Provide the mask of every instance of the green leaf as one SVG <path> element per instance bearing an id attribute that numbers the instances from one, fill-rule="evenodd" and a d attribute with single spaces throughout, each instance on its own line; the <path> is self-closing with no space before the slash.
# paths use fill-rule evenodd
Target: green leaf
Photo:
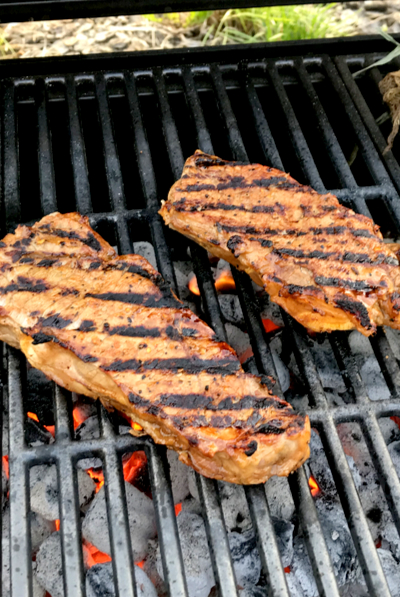
<path id="1" fill-rule="evenodd" d="M 398 56 L 400 56 L 400 43 L 395 40 L 391 35 L 383 31 L 378 32 L 388 41 L 392 43 L 396 46 L 393 50 L 384 57 L 375 62 L 368 66 L 354 73 L 353 78 L 368 70 L 371 68 L 384 65 L 390 62 Z"/>

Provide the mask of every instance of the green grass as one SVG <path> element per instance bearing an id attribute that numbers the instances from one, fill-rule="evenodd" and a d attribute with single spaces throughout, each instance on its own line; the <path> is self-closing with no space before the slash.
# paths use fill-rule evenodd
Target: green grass
<path id="1" fill-rule="evenodd" d="M 349 32 L 349 26 L 339 21 L 333 10 L 334 4 L 318 5 L 282 6 L 247 9 L 233 9 L 225 11 L 206 11 L 186 13 L 180 13 L 167 16 L 168 20 L 185 27 L 199 26 L 203 36 L 203 43 L 214 44 L 249 43 L 271 41 L 277 41 L 320 38 L 342 36 Z"/>

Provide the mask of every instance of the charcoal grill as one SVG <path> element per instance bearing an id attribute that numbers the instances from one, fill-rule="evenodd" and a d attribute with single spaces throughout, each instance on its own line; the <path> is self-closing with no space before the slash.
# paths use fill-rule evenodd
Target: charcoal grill
<path id="1" fill-rule="evenodd" d="M 358 38 L 292 43 L 276 43 L 237 47 L 2 62 L 1 67 L 1 189 L 2 235 L 19 223 L 28 223 L 50 212 L 77 210 L 89 216 L 92 226 L 123 253 L 132 252 L 132 240 L 149 239 L 154 245 L 159 269 L 166 281 L 176 290 L 173 255 L 178 236 L 165 229 L 157 211 L 171 184 L 180 176 L 185 158 L 197 148 L 231 159 L 256 161 L 282 169 L 320 192 L 333 191 L 345 205 L 376 220 L 388 237 L 400 235 L 400 188 L 399 145 L 383 156 L 386 132 L 375 123 L 383 110 L 377 85 L 384 72 L 376 68 L 356 80 L 352 74 L 388 50 L 387 43 L 379 37 Z M 119 596 L 136 596 L 121 464 L 122 453 L 143 448 L 147 454 L 165 578 L 171 596 L 186 596 L 185 576 L 164 449 L 148 440 L 116 435 L 112 417 L 101 409 L 101 438 L 77 441 L 72 438 L 71 398 L 61 387 L 54 390 L 55 444 L 31 448 L 25 443 L 24 362 L 19 352 L 5 347 L 2 374 L 5 414 L 9 421 L 9 444 L 12 595 L 31 596 L 32 577 L 29 532 L 28 469 L 33 465 L 51 461 L 58 467 L 65 595 L 84 596 L 84 585 L 75 464 L 82 457 L 99 455 L 104 465 L 115 586 Z M 400 416 L 400 369 L 383 330 L 370 341 L 391 394 L 390 400 L 370 401 L 345 334 L 334 333 L 328 337 L 353 401 L 341 407 L 331 405 L 324 393 L 304 329 L 284 314 L 287 334 L 313 407 L 308 411 L 313 425 L 319 431 L 370 594 L 385 597 L 390 593 L 337 430 L 337 423 L 358 422 L 369 449 L 396 526 L 400 531 L 400 485 L 379 425 L 381 417 Z M 330 597 L 340 595 L 304 467 L 288 478 L 319 592 Z M 197 482 L 219 596 L 238 596 L 217 484 L 197 475 Z M 245 488 L 264 573 L 271 596 L 289 595 L 263 485 Z M 246 276 L 235 271 L 234 275 L 258 371 L 277 377 L 253 288 Z M 0 10 L 1 19 L 62 17 L 110 13 L 105 2 L 4 2 Z M 227 336 L 206 252 L 193 244 L 190 248 L 206 319 L 221 339 Z M 121 2 L 108 4 L 125 13 L 144 11 L 144 2 Z M 218 6 L 199 1 L 190 3 L 176 2 L 176 9 Z M 358 156 L 350 167 L 348 158 L 354 148 Z M 145 3 L 148 11 L 157 9 L 159 2 Z M 281 394 L 278 381 L 274 391 Z"/>

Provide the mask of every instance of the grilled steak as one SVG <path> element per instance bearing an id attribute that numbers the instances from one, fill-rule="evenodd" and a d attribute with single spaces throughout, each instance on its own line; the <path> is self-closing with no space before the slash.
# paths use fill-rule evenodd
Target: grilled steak
<path id="1" fill-rule="evenodd" d="M 181 179 L 174 184 L 160 212 L 169 226 L 197 242 L 215 255 L 228 261 L 237 268 L 247 272 L 257 284 L 264 287 L 273 300 L 307 328 L 316 332 L 355 329 L 368 336 L 375 332 L 378 324 L 400 328 L 400 277 L 399 262 L 395 252 L 397 248 L 384 243 L 378 227 L 368 218 L 340 205 L 336 197 L 330 194 L 319 194 L 309 187 L 301 185 L 287 174 L 266 166 L 228 162 L 198 151 L 186 161 Z"/>
<path id="2" fill-rule="evenodd" d="M 156 441 L 177 451 L 182 461 L 206 476 L 242 484 L 265 482 L 271 475 L 287 475 L 305 461 L 309 454 L 310 425 L 308 418 L 297 415 L 288 403 L 270 394 L 267 385 L 269 380 L 244 373 L 234 352 L 226 343 L 217 340 L 213 331 L 173 295 L 160 276 L 143 257 L 132 255 L 118 257 L 112 248 L 91 229 L 87 219 L 75 213 L 64 215 L 55 213 L 44 218 L 32 227 L 19 226 L 14 234 L 8 234 L 0 244 L 0 339 L 23 351 L 30 363 L 66 389 L 101 400 L 106 407 L 118 409 L 135 421 Z"/>

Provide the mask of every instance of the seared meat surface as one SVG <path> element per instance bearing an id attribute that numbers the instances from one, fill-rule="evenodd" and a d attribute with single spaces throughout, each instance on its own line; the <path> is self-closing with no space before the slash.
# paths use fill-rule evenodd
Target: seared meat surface
<path id="1" fill-rule="evenodd" d="M 20 226 L 0 243 L 0 339 L 23 351 L 30 363 L 60 385 L 72 391 L 100 399 L 106 407 L 118 409 L 135 421 L 156 441 L 177 451 L 182 461 L 207 476 L 236 483 L 249 484 L 263 482 L 273 475 L 287 475 L 305 461 L 309 454 L 310 425 L 308 418 L 297 415 L 288 403 L 269 394 L 266 379 L 244 373 L 234 352 L 226 343 L 217 340 L 213 331 L 173 295 L 160 276 L 145 259 L 137 255 L 117 256 L 113 249 L 90 228 L 88 220 L 75 213 L 64 215 L 53 213 L 31 227 Z"/>
<path id="2" fill-rule="evenodd" d="M 386 325 L 400 329 L 400 277 L 399 262 L 395 252 L 398 248 L 384 243 L 378 227 L 368 218 L 340 205 L 336 197 L 330 194 L 319 194 L 309 187 L 301 185 L 288 175 L 276 169 L 260 165 L 229 162 L 198 151 L 186 161 L 181 179 L 174 184 L 160 212 L 169 226 L 197 242 L 215 255 L 228 261 L 237 268 L 247 272 L 257 284 L 264 287 L 273 300 L 307 328 L 317 332 L 356 329 L 368 336 L 375 332 L 378 325 Z"/>

